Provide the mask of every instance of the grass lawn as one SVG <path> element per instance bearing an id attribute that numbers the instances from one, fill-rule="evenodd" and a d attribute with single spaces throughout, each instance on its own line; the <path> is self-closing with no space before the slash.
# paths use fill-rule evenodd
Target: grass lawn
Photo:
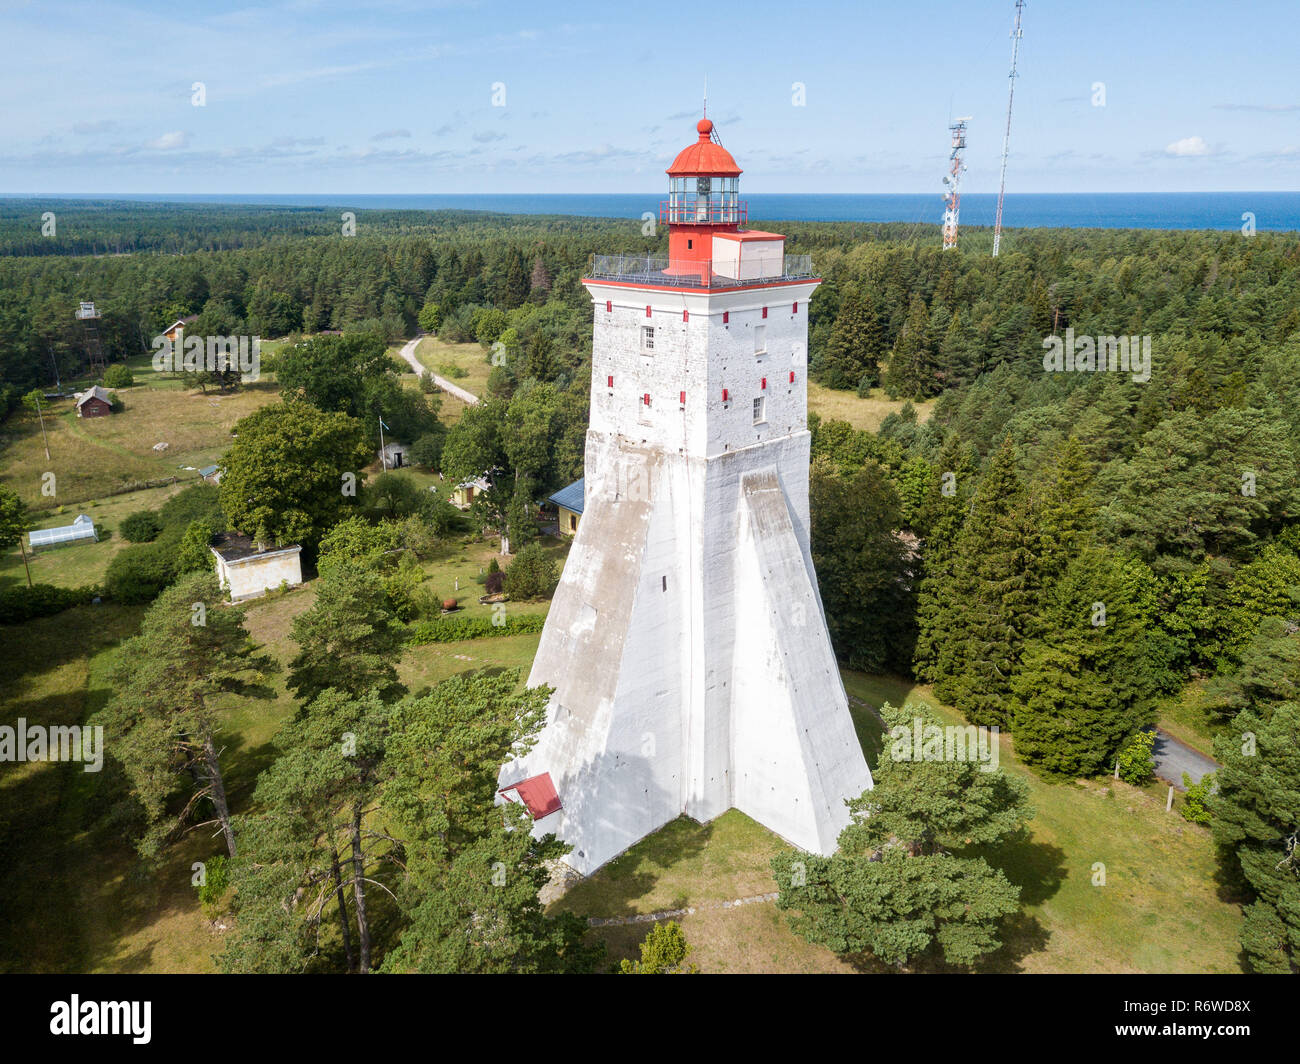
<path id="1" fill-rule="evenodd" d="M 101 583 L 111 558 L 130 544 L 116 531 L 124 517 L 139 510 L 158 510 L 170 496 L 184 489 L 191 482 L 181 481 L 175 484 L 127 493 L 34 514 L 31 528 L 45 528 L 70 524 L 78 513 L 86 513 L 94 520 L 100 536 L 99 541 L 81 541 L 60 547 L 27 553 L 33 582 L 69 587 Z M 27 582 L 20 551 L 16 547 L 0 556 L 0 588 Z"/>
<path id="2" fill-rule="evenodd" d="M 488 353 L 477 343 L 452 344 L 432 336 L 424 336 L 415 349 L 416 357 L 426 368 L 450 381 L 459 387 L 481 398 L 486 394 L 487 380 L 492 368 L 488 360 Z"/>
<path id="3" fill-rule="evenodd" d="M 1141 790 L 1116 781 L 1047 783 L 1019 763 L 1006 736 L 1000 746 L 1001 765 L 1028 780 L 1036 814 L 1025 839 L 983 852 L 1022 889 L 1023 911 L 1007 928 L 1004 947 L 981 966 L 988 971 L 1011 972 L 1239 972 L 1237 938 L 1239 907 L 1217 896 L 1216 864 L 1208 832 L 1164 811 L 1163 788 Z M 665 827 L 575 887 L 555 904 L 594 916 L 618 916 L 705 904 L 719 896 L 737 898 L 774 890 L 767 862 L 783 842 L 734 809 L 706 826 L 682 819 Z M 705 971 L 849 971 L 851 967 L 828 951 L 808 945 L 792 933 L 773 904 L 759 903 L 732 909 L 708 909 L 681 919 L 697 964 Z M 844 671 L 845 688 L 855 701 L 853 717 L 871 764 L 878 758 L 880 726 L 866 707 L 926 700 L 948 721 L 960 723 L 959 714 L 936 703 L 929 689 L 900 680 Z M 644 924 L 597 929 L 614 959 L 633 956 L 647 929 Z M 1095 863 L 1105 865 L 1106 886 L 1092 886 Z"/>
<path id="4" fill-rule="evenodd" d="M 16 491 L 35 512 L 106 497 L 111 491 L 130 484 L 172 476 L 184 479 L 196 477 L 194 470 L 216 461 L 229 446 L 231 428 L 238 419 L 278 397 L 274 384 L 262 382 L 229 395 L 203 394 L 183 388 L 178 380 L 157 378 L 150 369 L 142 384 L 118 391 L 126 407 L 121 413 L 90 419 L 77 418 L 72 399 L 55 401 L 44 411 L 51 458 L 46 460 L 38 417 L 25 409 L 14 412 L 4 424 L 0 452 L 0 482 Z M 41 494 L 44 473 L 55 473 L 55 496 Z M 152 450 L 160 441 L 169 444 L 162 452 Z"/>
<path id="5" fill-rule="evenodd" d="M 902 409 L 906 401 L 888 399 L 881 389 L 873 389 L 869 397 L 859 398 L 853 390 L 834 390 L 810 380 L 807 385 L 808 393 L 808 411 L 819 415 L 825 420 L 845 420 L 858 429 L 876 432 L 888 414 Z M 934 404 L 932 400 L 912 403 L 916 411 L 918 422 L 923 423 L 931 416 Z"/>

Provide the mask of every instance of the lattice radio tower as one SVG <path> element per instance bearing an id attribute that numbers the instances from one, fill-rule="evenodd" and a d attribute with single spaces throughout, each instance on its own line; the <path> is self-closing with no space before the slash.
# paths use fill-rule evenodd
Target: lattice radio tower
<path id="1" fill-rule="evenodd" d="M 87 354 L 92 375 L 101 377 L 106 369 L 106 360 L 99 331 L 100 315 L 93 302 L 81 302 L 75 315 L 82 325 L 84 346 Z"/>
<path id="2" fill-rule="evenodd" d="M 1008 156 L 1015 82 L 1017 75 L 1018 48 L 1022 35 L 1021 25 L 1024 0 L 1017 0 L 1014 24 L 1011 34 L 1013 44 L 1006 126 L 1002 151 L 1000 184 L 996 212 L 992 254 L 995 258 L 999 251 L 1002 223 L 1006 172 Z"/>
<path id="3" fill-rule="evenodd" d="M 943 246 L 944 250 L 953 249 L 957 246 L 960 199 L 960 183 L 961 175 L 966 168 L 963 159 L 962 154 L 966 146 L 966 126 L 971 116 L 965 116 L 954 121 L 950 126 L 951 138 L 950 169 L 943 179 L 946 189 L 944 196 L 945 209 L 943 217 Z"/>

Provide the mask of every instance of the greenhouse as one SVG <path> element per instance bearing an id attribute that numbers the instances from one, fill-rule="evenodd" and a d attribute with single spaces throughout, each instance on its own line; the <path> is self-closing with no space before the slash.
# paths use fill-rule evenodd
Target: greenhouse
<path id="1" fill-rule="evenodd" d="M 34 530 L 29 533 L 29 543 L 33 550 L 42 547 L 53 547 L 84 540 L 99 540 L 92 518 L 82 513 L 69 525 L 46 529 Z"/>

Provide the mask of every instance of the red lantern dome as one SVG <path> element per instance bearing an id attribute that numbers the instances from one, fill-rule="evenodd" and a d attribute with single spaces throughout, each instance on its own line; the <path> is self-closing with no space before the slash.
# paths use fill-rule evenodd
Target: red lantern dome
<path id="1" fill-rule="evenodd" d="M 670 177 L 683 176 L 738 177 L 742 172 L 729 152 L 712 140 L 713 122 L 705 117 L 697 125 L 699 140 L 681 151 L 666 172 Z"/>

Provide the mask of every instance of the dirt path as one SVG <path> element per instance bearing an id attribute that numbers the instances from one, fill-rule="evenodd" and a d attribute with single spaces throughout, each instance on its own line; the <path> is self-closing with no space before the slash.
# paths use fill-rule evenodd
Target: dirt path
<path id="1" fill-rule="evenodd" d="M 418 376 L 427 371 L 441 389 L 468 405 L 479 405 L 480 398 L 427 369 L 416 357 L 415 350 L 422 336 L 418 336 L 404 344 L 399 354 L 410 366 L 413 372 Z"/>
<path id="2" fill-rule="evenodd" d="M 588 919 L 588 925 L 594 927 L 648 923 L 690 915 L 702 910 L 725 910 L 751 904 L 773 902 L 778 896 L 778 891 L 736 899 L 710 903 L 678 909 L 621 917 L 602 918 L 594 917 Z"/>

